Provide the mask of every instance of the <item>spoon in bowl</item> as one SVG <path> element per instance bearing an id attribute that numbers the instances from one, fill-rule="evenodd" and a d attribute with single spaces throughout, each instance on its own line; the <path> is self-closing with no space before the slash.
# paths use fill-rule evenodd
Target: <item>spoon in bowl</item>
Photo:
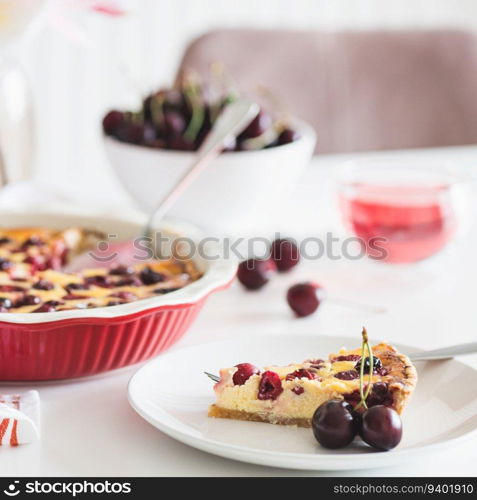
<path id="1" fill-rule="evenodd" d="M 138 250 L 134 242 L 139 238 L 150 238 L 153 232 L 153 226 L 164 217 L 175 202 L 194 181 L 210 164 L 221 152 L 225 144 L 244 130 L 257 115 L 260 107 L 255 103 L 245 98 L 240 98 L 226 106 L 218 117 L 209 133 L 199 148 L 192 164 L 169 192 L 163 197 L 155 208 L 150 214 L 137 239 L 111 244 L 103 241 L 98 243 L 98 249 L 102 255 L 107 251 L 107 256 L 100 256 L 92 250 L 76 257 L 64 267 L 65 272 L 78 272 L 84 269 L 98 267 L 112 268 L 120 264 L 129 265 L 146 259 L 138 255 Z"/>

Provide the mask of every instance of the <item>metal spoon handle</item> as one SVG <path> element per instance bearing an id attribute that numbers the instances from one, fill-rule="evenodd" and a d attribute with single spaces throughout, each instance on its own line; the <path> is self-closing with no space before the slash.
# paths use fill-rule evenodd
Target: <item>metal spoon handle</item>
<path id="1" fill-rule="evenodd" d="M 469 354 L 477 353 L 477 342 L 472 342 L 474 343 L 469 343 L 452 346 L 434 350 L 415 353 L 408 356 L 413 361 L 426 360 L 430 360 L 449 359 L 455 356 Z"/>
<path id="2" fill-rule="evenodd" d="M 151 214 L 143 230 L 142 235 L 146 237 L 150 235 L 153 224 L 160 220 L 167 212 L 176 200 L 202 172 L 212 160 L 216 158 L 220 153 L 226 141 L 230 137 L 234 137 L 244 129 L 253 119 L 258 114 L 259 106 L 255 103 L 244 98 L 240 98 L 230 104 L 224 109 L 215 122 L 212 129 L 198 150 L 193 163 L 175 185 L 158 204 Z"/>

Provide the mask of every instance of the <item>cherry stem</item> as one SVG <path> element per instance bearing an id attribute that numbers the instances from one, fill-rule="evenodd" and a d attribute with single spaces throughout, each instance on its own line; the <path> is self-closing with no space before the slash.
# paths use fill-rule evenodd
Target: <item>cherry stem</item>
<path id="1" fill-rule="evenodd" d="M 356 406 L 355 409 L 356 409 L 362 406 L 367 410 L 368 408 L 366 401 L 371 389 L 373 372 L 374 371 L 373 354 L 372 349 L 369 343 L 367 332 L 365 327 L 363 327 L 362 332 L 362 347 L 360 369 L 360 377 L 359 388 L 361 400 Z M 370 368 L 369 373 L 368 384 L 365 393 L 364 390 L 363 384 L 364 382 L 364 368 L 366 357 L 366 351 L 367 349 L 369 360 Z"/>
<path id="2" fill-rule="evenodd" d="M 327 301 L 341 306 L 348 307 L 369 312 L 376 313 L 383 313 L 387 312 L 386 308 L 380 306 L 376 306 L 360 303 L 362 302 L 357 302 L 353 300 L 338 298 L 328 298 Z"/>

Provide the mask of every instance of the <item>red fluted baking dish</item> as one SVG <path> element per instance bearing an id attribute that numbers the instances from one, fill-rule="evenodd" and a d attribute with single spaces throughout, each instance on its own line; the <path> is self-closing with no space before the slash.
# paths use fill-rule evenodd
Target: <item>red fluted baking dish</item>
<path id="1" fill-rule="evenodd" d="M 165 295 L 141 300 L 122 305 L 86 310 L 75 310 L 30 314 L 0 313 L 0 380 L 46 380 L 70 378 L 91 375 L 118 368 L 145 360 L 165 350 L 178 340 L 187 331 L 211 293 L 226 287 L 232 280 L 235 273 L 235 263 L 221 259 L 208 260 L 196 258 L 196 264 L 204 273 L 202 278 L 178 291 Z M 117 219 L 67 215 L 33 214 L 0 214 L 0 226 L 25 226 L 40 225 L 57 228 L 77 225 L 109 232 L 125 238 L 134 236 L 140 227 L 139 223 Z M 167 226 L 166 232 L 184 235 L 184 226 Z M 197 240 L 197 232 L 192 238 Z"/>

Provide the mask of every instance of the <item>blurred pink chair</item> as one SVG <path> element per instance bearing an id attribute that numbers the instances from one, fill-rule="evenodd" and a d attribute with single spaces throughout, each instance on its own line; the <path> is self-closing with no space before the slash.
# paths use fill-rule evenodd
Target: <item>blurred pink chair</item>
<path id="1" fill-rule="evenodd" d="M 234 29 L 210 32 L 193 41 L 186 50 L 178 72 L 188 69 L 195 70 L 207 78 L 212 62 L 221 61 L 242 90 L 253 90 L 260 84 L 270 88 L 288 107 L 290 111 L 312 124 L 318 133 L 317 152 L 326 153 L 457 145 L 477 143 L 477 37 L 473 33 L 453 30 L 405 31 L 316 32 L 277 30 Z"/>

